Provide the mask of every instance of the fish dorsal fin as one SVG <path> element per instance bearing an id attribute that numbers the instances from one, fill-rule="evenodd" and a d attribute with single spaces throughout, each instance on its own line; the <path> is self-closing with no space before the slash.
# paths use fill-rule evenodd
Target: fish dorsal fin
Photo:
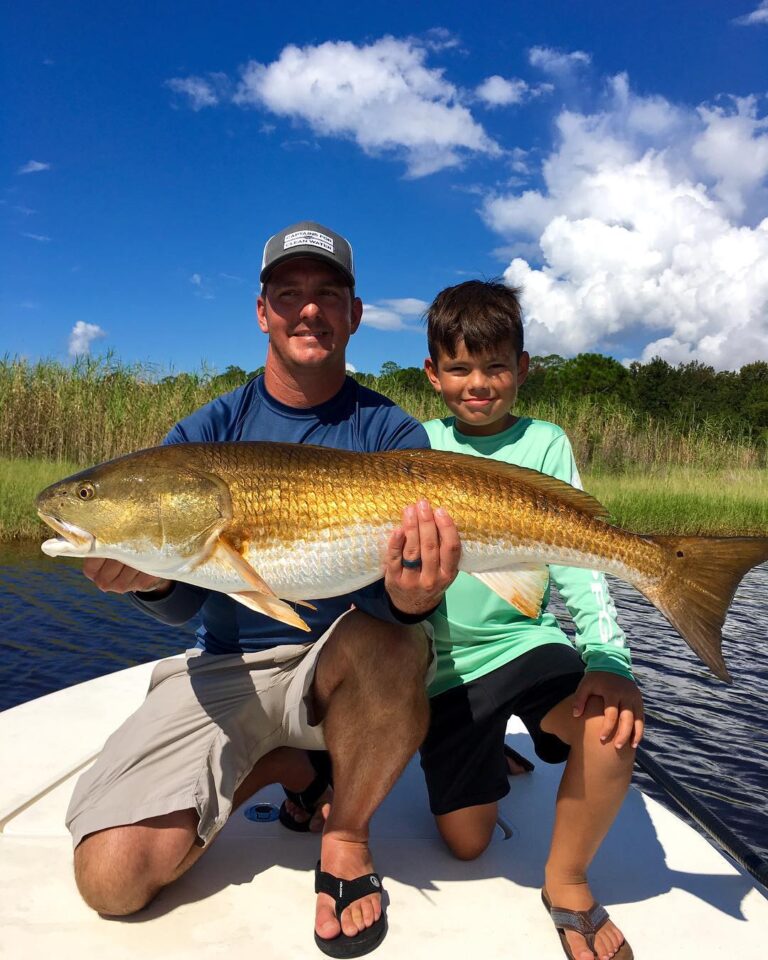
<path id="1" fill-rule="evenodd" d="M 263 614 L 302 631 L 309 632 L 311 628 L 305 622 L 287 602 L 257 592 L 243 591 L 229 594 L 232 598 L 253 611 Z"/>
<path id="2" fill-rule="evenodd" d="M 606 519 L 610 512 L 597 500 L 587 493 L 563 481 L 535 470 L 483 457 L 466 454 L 433 450 L 407 450 L 403 451 L 388 451 L 375 455 L 400 461 L 402 469 L 414 478 L 428 482 L 434 482 L 436 476 L 466 470 L 468 481 L 472 472 L 490 477 L 499 478 L 525 486 L 531 490 L 557 500 L 592 517 Z"/>
<path id="3" fill-rule="evenodd" d="M 547 586 L 549 577 L 548 566 L 540 564 L 522 564 L 512 568 L 482 572 L 475 572 L 471 574 L 530 619 L 539 619 L 543 596 Z"/>

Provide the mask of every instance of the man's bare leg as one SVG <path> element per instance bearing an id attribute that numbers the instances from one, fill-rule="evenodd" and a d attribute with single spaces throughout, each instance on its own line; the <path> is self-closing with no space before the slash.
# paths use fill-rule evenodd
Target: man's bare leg
<path id="1" fill-rule="evenodd" d="M 428 643 L 421 627 L 398 627 L 354 611 L 343 619 L 319 656 L 313 690 L 334 769 L 334 797 L 324 829 L 321 852 L 321 869 L 345 880 L 374 872 L 368 845 L 370 819 L 424 738 L 428 723 L 428 704 L 424 682 L 428 661 Z M 325 894 L 318 894 L 315 929 L 322 938 L 331 939 L 342 933 L 352 937 L 373 924 L 381 914 L 381 897 L 375 894 L 357 901 L 336 918 L 333 900 Z"/>
<path id="2" fill-rule="evenodd" d="M 132 914 L 147 905 L 159 891 L 182 875 L 208 848 L 200 845 L 197 834 L 198 817 L 195 810 L 187 809 L 90 834 L 76 848 L 74 858 L 76 883 L 83 898 L 93 909 L 105 915 L 120 916 Z M 262 757 L 235 792 L 233 810 L 259 789 L 271 783 L 282 782 L 291 789 L 300 790 L 306 786 L 307 768 L 311 766 L 305 752 L 281 746 Z"/>
<path id="3" fill-rule="evenodd" d="M 557 796 L 555 819 L 550 851 L 545 870 L 545 886 L 552 904 L 565 909 L 586 910 L 595 902 L 587 881 L 586 872 L 620 808 L 630 784 L 635 752 L 628 743 L 619 751 L 611 741 L 601 742 L 600 735 L 604 722 L 602 701 L 595 697 L 591 697 L 581 718 L 573 716 L 573 699 L 569 698 L 554 707 L 542 720 L 540 728 L 557 736 L 571 747 Z M 602 960 L 612 957 L 622 944 L 624 936 L 610 920 L 598 932 L 595 942 L 596 955 L 587 948 L 585 939 L 578 933 L 566 931 L 566 935 L 576 960 L 592 960 L 595 955 Z"/>

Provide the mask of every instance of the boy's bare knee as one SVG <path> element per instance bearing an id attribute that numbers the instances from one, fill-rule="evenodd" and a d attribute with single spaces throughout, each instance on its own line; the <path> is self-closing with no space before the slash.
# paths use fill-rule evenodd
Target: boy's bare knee
<path id="1" fill-rule="evenodd" d="M 445 841 L 449 849 L 453 856 L 462 861 L 470 861 L 478 858 L 487 848 L 490 842 L 491 836 L 485 838 L 455 838 Z"/>
<path id="2" fill-rule="evenodd" d="M 594 735 L 599 736 L 603 722 L 603 703 L 599 698 L 593 697 L 589 698 L 581 715 L 577 717 L 573 715 L 572 705 L 573 697 L 568 697 L 548 712 L 540 722 L 541 729 L 546 733 L 556 736 L 570 746 L 582 742 Z"/>
<path id="3" fill-rule="evenodd" d="M 442 838 L 453 855 L 460 860 L 469 861 L 478 858 L 487 848 L 491 841 L 496 824 L 497 812 L 497 804 L 493 803 L 460 809 L 451 813 L 437 816 L 436 823 Z"/>

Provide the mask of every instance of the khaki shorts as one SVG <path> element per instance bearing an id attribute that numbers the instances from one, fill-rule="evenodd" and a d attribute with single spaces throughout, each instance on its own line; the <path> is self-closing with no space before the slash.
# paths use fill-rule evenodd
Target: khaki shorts
<path id="1" fill-rule="evenodd" d="M 253 653 L 215 655 L 196 650 L 188 651 L 185 659 L 173 658 L 159 662 L 153 671 L 146 700 L 107 741 L 95 763 L 78 779 L 65 819 L 75 846 L 89 833 L 186 809 L 197 810 L 199 839 L 206 845 L 224 825 L 231 811 L 235 791 L 261 757 L 281 745 L 316 750 L 326 748 L 321 724 L 312 722 L 310 693 L 318 657 L 341 617 L 313 644 L 284 645 Z M 422 625 L 431 638 L 431 627 Z M 434 657 L 429 673 L 434 672 Z"/>

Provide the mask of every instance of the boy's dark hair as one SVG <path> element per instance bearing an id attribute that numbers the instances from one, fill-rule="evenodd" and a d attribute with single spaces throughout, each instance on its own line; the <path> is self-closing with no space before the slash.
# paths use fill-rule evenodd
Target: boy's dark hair
<path id="1" fill-rule="evenodd" d="M 428 349 L 433 363 L 437 365 L 440 352 L 455 358 L 459 341 L 463 340 L 468 352 L 472 354 L 484 354 L 503 343 L 510 342 L 517 356 L 521 355 L 524 349 L 522 314 L 519 298 L 520 288 L 513 288 L 496 279 L 487 281 L 471 280 L 442 290 L 435 298 L 426 312 Z"/>

